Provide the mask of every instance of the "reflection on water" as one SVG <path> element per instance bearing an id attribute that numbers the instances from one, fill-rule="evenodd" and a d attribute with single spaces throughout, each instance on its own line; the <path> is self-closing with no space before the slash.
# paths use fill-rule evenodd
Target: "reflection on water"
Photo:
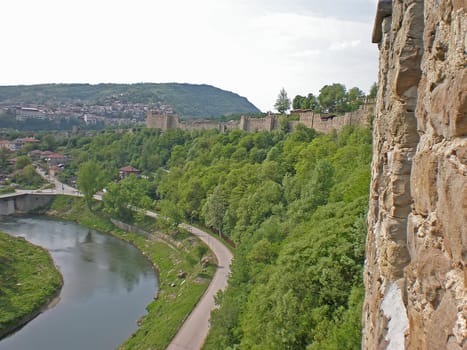
<path id="1" fill-rule="evenodd" d="M 0 230 L 16 236 L 21 236 L 33 243 L 48 249 L 64 278 L 64 286 L 60 295 L 61 300 L 57 306 L 38 317 L 12 336 L 0 341 L 0 349 L 114 349 L 136 329 L 136 322 L 145 312 L 145 306 L 149 304 L 155 294 L 157 281 L 151 265 L 136 248 L 115 238 L 75 224 L 36 217 L 29 218 L 7 218 L 0 222 Z"/>

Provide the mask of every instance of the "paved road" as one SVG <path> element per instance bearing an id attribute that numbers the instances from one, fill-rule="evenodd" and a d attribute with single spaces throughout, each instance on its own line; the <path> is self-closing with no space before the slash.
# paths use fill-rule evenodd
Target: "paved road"
<path id="1" fill-rule="evenodd" d="M 190 232 L 204 242 L 216 256 L 217 260 L 217 270 L 208 288 L 197 305 L 193 310 L 169 345 L 166 350 L 199 350 L 203 345 L 209 331 L 209 322 L 211 310 L 215 307 L 214 298 L 218 291 L 226 288 L 230 272 L 230 266 L 233 258 L 232 254 L 223 243 L 216 238 L 201 230 L 193 226 L 186 224 L 181 224 L 180 227 Z M 77 196 L 82 196 L 76 189 L 60 182 L 55 178 L 51 179 L 47 179 L 55 184 L 55 190 L 52 190 L 53 193 Z M 156 218 L 158 214 L 147 210 L 145 215 Z M 94 198 L 102 201 L 102 196 L 95 194 Z M 42 173 L 41 175 L 45 178 L 48 177 Z"/>
<path id="2" fill-rule="evenodd" d="M 44 170 L 39 167 L 35 167 L 36 172 L 42 177 L 46 180 L 50 182 L 51 184 L 55 185 L 55 189 L 51 189 L 37 190 L 33 192 L 37 192 L 46 193 L 49 191 L 55 194 L 62 194 L 76 196 L 82 196 L 77 189 L 70 186 L 66 184 L 60 182 L 57 178 L 47 175 L 44 171 Z"/>
<path id="3" fill-rule="evenodd" d="M 218 264 L 216 272 L 207 290 L 202 298 L 185 322 L 177 334 L 166 349 L 169 350 L 197 350 L 201 348 L 209 331 L 209 324 L 210 312 L 215 306 L 214 297 L 219 290 L 224 290 L 227 284 L 230 273 L 230 265 L 233 257 L 231 252 L 217 239 L 211 236 L 205 232 L 195 227 L 185 224 L 181 224 L 181 227 L 187 230 L 207 244 L 217 257 Z"/>
<path id="4" fill-rule="evenodd" d="M 201 349 L 208 334 L 209 330 L 210 311 L 215 307 L 214 298 L 218 291 L 226 288 L 230 272 L 230 266 L 233 258 L 232 254 L 223 243 L 216 238 L 201 230 L 193 226 L 186 224 L 180 224 L 180 227 L 190 232 L 204 242 L 216 256 L 217 260 L 217 270 L 207 290 L 195 308 L 191 313 L 169 345 L 166 350 L 196 350 Z M 146 215 L 152 217 L 157 218 L 157 213 L 146 211 Z"/>

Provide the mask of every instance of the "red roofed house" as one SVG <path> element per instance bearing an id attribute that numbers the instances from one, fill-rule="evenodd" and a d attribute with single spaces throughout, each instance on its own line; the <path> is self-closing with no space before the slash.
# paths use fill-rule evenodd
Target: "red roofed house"
<path id="1" fill-rule="evenodd" d="M 50 153 L 52 154 L 48 154 L 46 160 L 49 167 L 52 166 L 62 164 L 66 162 L 67 160 L 66 156 L 61 154 L 55 153 Z"/>
<path id="2" fill-rule="evenodd" d="M 33 150 L 29 152 L 28 151 L 28 156 L 30 157 L 34 160 L 38 160 L 42 158 L 43 156 L 43 152 L 40 150 Z"/>
<path id="3" fill-rule="evenodd" d="M 32 137 L 28 137 L 24 138 L 19 138 L 11 142 L 14 144 L 14 149 L 11 150 L 15 151 L 21 149 L 25 144 L 32 143 L 40 143 L 40 140 L 37 139 Z"/>
<path id="4" fill-rule="evenodd" d="M 13 151 L 14 145 L 15 144 L 10 141 L 6 140 L 0 140 L 0 149 L 4 148 Z"/>
<path id="5" fill-rule="evenodd" d="M 132 174 L 136 175 L 137 177 L 140 173 L 140 170 L 137 169 L 131 166 L 126 166 L 119 169 L 120 179 L 123 179 L 127 177 Z"/>
<path id="6" fill-rule="evenodd" d="M 19 142 L 24 144 L 27 143 L 40 143 L 40 140 L 37 139 L 33 137 L 26 137 L 24 138 L 20 138 L 16 139 L 16 142 Z"/>

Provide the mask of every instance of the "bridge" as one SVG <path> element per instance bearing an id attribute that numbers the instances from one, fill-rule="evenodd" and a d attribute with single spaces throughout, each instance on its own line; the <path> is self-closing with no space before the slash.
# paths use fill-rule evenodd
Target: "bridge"
<path id="1" fill-rule="evenodd" d="M 53 198 L 56 194 L 55 190 L 50 190 L 50 192 L 28 191 L 19 191 L 14 193 L 2 195 L 0 197 L 0 215 L 8 215 L 26 213 L 33 211 L 45 206 L 51 202 Z"/>
<path id="2" fill-rule="evenodd" d="M 0 215 L 7 215 L 27 213 L 41 208 L 50 203 L 53 197 L 59 194 L 74 196 L 83 196 L 77 189 L 63 183 L 54 177 L 46 175 L 43 169 L 36 167 L 35 169 L 38 174 L 55 187 L 47 189 L 28 190 L 18 189 L 15 192 L 6 194 L 0 195 Z M 102 200 L 101 196 L 95 195 L 94 197 L 98 200 Z"/>

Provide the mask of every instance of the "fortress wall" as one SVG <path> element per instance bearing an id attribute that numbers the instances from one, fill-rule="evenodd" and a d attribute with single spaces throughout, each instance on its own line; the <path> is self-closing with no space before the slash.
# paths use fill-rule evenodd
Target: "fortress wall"
<path id="1" fill-rule="evenodd" d="M 277 128 L 278 124 L 277 117 L 273 116 L 268 116 L 264 118 L 251 118 L 242 116 L 240 125 L 244 131 L 252 132 L 261 131 L 271 131 Z"/>
<path id="2" fill-rule="evenodd" d="M 169 115 L 163 115 L 153 112 L 148 112 L 145 125 L 149 128 L 158 128 L 162 130 L 166 130 L 172 128 L 179 128 L 185 130 L 204 129 L 202 130 L 216 129 L 222 132 L 230 130 L 234 130 L 238 129 L 249 132 L 254 132 L 265 131 L 269 132 L 280 129 L 280 119 L 278 115 L 269 115 L 263 118 L 251 118 L 243 115 L 239 121 L 219 122 L 208 120 L 202 120 L 180 121 L 179 116 Z M 346 125 L 366 126 L 370 125 L 374 109 L 374 103 L 360 106 L 360 109 L 354 112 L 347 113 L 343 116 L 338 116 L 328 119 L 324 119 L 325 115 L 317 114 L 309 110 L 300 110 L 291 112 L 300 116 L 299 121 L 289 121 L 289 129 L 294 130 L 299 123 L 304 125 L 309 128 L 313 128 L 320 132 L 328 133 L 334 130 L 339 131 Z"/>
<path id="3" fill-rule="evenodd" d="M 220 131 L 223 131 L 223 123 L 211 121 L 203 120 L 195 120 L 191 121 L 181 122 L 178 127 L 183 130 L 193 130 L 197 129 L 202 130 L 207 130 L 216 129 Z"/>
<path id="4" fill-rule="evenodd" d="M 336 116 L 332 118 L 326 119 L 326 115 L 314 113 L 313 111 L 307 110 L 299 110 L 294 112 L 300 116 L 299 122 L 290 124 L 293 129 L 298 123 L 305 125 L 306 127 L 313 128 L 319 132 L 328 133 L 333 130 L 340 131 L 345 125 L 353 125 L 362 127 L 366 127 L 370 125 L 374 111 L 374 104 L 372 103 L 362 105 L 357 111 L 352 112 L 348 112 L 342 116 Z"/>
<path id="5" fill-rule="evenodd" d="M 178 116 L 168 115 L 166 115 L 164 116 L 166 125 L 166 129 L 175 129 L 180 128 L 181 124 L 181 123 Z"/>

